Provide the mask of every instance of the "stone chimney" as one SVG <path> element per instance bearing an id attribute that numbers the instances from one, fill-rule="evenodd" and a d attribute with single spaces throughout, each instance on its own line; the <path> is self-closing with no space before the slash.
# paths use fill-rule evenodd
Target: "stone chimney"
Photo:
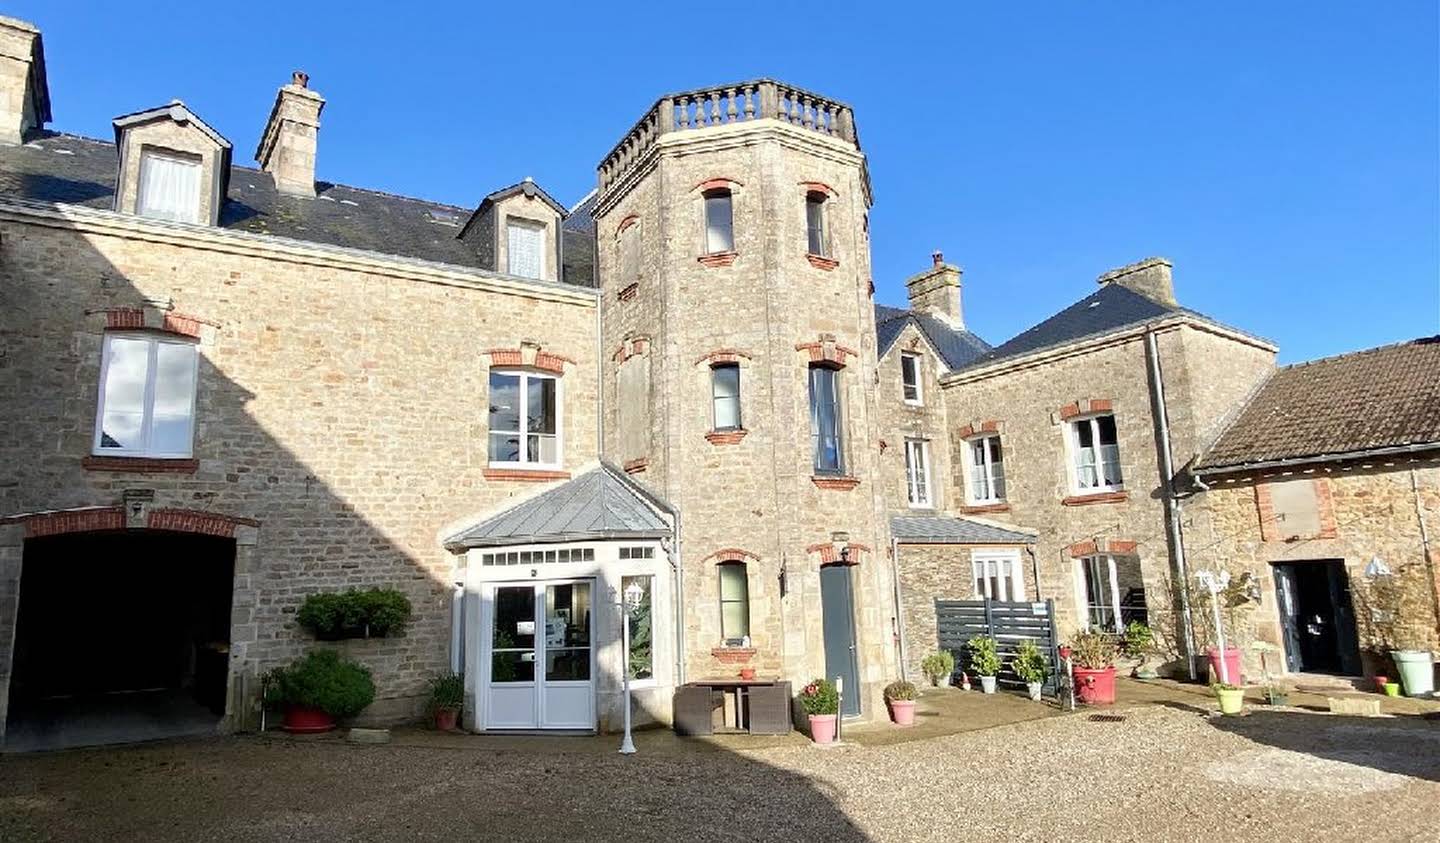
<path id="1" fill-rule="evenodd" d="M 913 310 L 935 315 L 957 329 L 964 327 L 961 299 L 961 269 L 945 262 L 942 252 L 936 250 L 932 255 L 932 267 L 906 280 L 910 305 Z"/>
<path id="2" fill-rule="evenodd" d="M 291 83 L 280 88 L 256 153 L 256 159 L 263 170 L 271 174 L 278 191 L 285 194 L 314 198 L 315 194 L 315 165 L 320 114 L 326 101 L 320 95 L 308 89 L 308 75 L 300 71 L 294 71 Z"/>
<path id="3" fill-rule="evenodd" d="M 28 132 L 41 127 L 52 119 L 45 69 L 41 32 L 31 23 L 0 15 L 0 144 L 16 145 L 23 143 Z"/>
<path id="4" fill-rule="evenodd" d="M 1102 286 L 1114 283 L 1125 287 L 1158 303 L 1173 307 L 1178 306 L 1174 293 L 1172 277 L 1172 264 L 1168 259 L 1161 257 L 1152 257 L 1106 272 L 1097 278 L 1097 283 Z"/>

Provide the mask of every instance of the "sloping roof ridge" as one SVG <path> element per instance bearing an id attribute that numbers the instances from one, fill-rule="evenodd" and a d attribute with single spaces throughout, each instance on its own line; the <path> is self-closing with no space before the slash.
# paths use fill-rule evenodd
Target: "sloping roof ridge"
<path id="1" fill-rule="evenodd" d="M 1334 354 L 1323 357 L 1293 363 L 1280 367 L 1280 371 L 1288 371 L 1302 369 L 1307 367 L 1327 364 L 1342 360 L 1348 360 L 1376 353 L 1392 350 L 1411 345 L 1422 345 L 1434 343 L 1440 343 L 1440 334 L 1436 334 L 1398 341 L 1379 346 Z"/>

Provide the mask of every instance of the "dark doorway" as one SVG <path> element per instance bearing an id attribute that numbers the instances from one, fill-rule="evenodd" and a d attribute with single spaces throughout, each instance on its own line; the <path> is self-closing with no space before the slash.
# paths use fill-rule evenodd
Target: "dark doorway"
<path id="1" fill-rule="evenodd" d="M 1317 560 L 1274 564 L 1278 608 L 1284 633 L 1287 668 L 1293 672 L 1310 672 L 1358 675 L 1361 669 L 1357 635 L 1348 577 L 1341 560 Z"/>
<path id="2" fill-rule="evenodd" d="M 829 565 L 821 568 L 821 584 L 822 612 L 826 676 L 833 681 L 839 676 L 843 681 L 842 716 L 857 716 L 861 713 L 860 694 L 855 646 L 854 606 L 851 567 L 844 565 Z"/>
<path id="3" fill-rule="evenodd" d="M 6 739 L 10 749 L 46 748 L 137 740 L 212 731 L 225 711 L 235 547 L 233 539 L 142 530 L 120 532 L 75 534 L 26 540 L 23 559 Z"/>

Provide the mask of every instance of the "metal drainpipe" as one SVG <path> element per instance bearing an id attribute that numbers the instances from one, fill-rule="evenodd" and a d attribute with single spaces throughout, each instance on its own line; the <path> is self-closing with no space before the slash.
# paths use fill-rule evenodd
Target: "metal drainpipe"
<path id="1" fill-rule="evenodd" d="M 1035 546 L 1032 542 L 1025 547 L 1026 552 L 1030 558 L 1032 565 L 1032 572 L 1035 581 L 1036 597 L 1036 601 L 1043 601 L 1043 593 L 1041 587 L 1040 572 L 1039 568 L 1038 557 L 1035 551 Z"/>
<path id="2" fill-rule="evenodd" d="M 1185 640 L 1187 676 L 1193 681 L 1196 677 L 1194 656 L 1196 651 L 1190 602 L 1187 587 L 1188 571 L 1179 516 L 1180 506 L 1173 489 L 1173 457 L 1156 336 L 1153 330 L 1145 333 L 1147 363 L 1149 367 L 1150 396 L 1155 409 L 1155 418 L 1161 440 L 1160 458 L 1161 462 L 1163 500 L 1167 531 L 1174 554 L 1175 574 L 1179 582 L 1179 594 L 1181 606 L 1181 630 Z"/>
<path id="3" fill-rule="evenodd" d="M 897 631 L 899 638 L 898 647 L 900 662 L 900 679 L 908 681 L 908 675 L 905 630 L 902 606 L 902 597 L 899 572 L 898 541 L 892 536 L 891 547 L 893 596 Z"/>
<path id="4" fill-rule="evenodd" d="M 686 643 L 683 608 L 684 604 L 684 578 L 683 557 L 681 553 L 681 514 L 678 507 L 674 507 L 674 560 L 676 591 L 675 597 L 676 651 L 676 686 L 682 685 L 686 682 L 685 649 Z"/>

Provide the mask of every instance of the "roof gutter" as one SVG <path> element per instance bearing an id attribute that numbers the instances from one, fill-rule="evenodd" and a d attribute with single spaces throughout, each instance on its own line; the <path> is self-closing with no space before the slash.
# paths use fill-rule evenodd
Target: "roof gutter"
<path id="1" fill-rule="evenodd" d="M 1440 441 L 1433 442 L 1331 453 L 1222 466 L 1191 468 L 1191 473 L 1197 476 L 1212 476 L 1265 470 L 1275 468 L 1285 468 L 1299 465 L 1405 455 L 1440 449 Z"/>

